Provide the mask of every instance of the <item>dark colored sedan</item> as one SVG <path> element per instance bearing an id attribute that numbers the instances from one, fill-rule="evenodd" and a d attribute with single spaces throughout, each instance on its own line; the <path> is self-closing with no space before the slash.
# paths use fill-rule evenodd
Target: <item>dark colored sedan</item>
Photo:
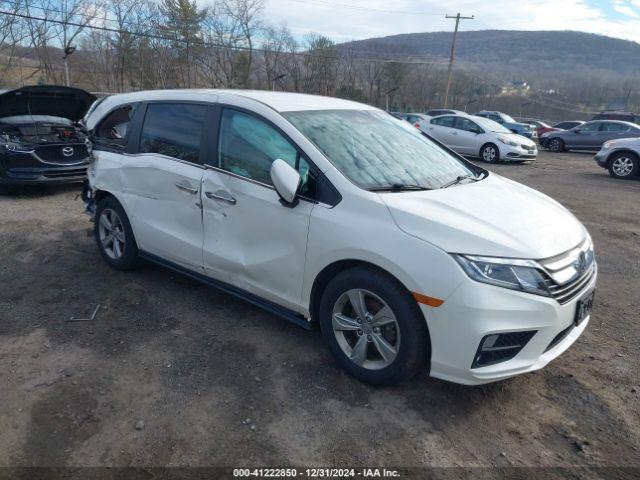
<path id="1" fill-rule="evenodd" d="M 591 121 L 566 131 L 556 131 L 545 134 L 540 140 L 540 144 L 553 152 L 559 152 L 567 150 L 575 150 L 598 151 L 606 141 L 619 139 L 640 137 L 640 126 L 629 122 L 619 121 Z"/>
<path id="2" fill-rule="evenodd" d="M 84 115 L 95 100 L 93 95 L 81 89 L 57 86 L 28 86 L 0 94 L 0 185 L 21 185 L 41 183 L 57 183 L 80 182 L 85 179 L 89 156 L 86 141 L 86 136 L 81 126 L 77 123 Z"/>

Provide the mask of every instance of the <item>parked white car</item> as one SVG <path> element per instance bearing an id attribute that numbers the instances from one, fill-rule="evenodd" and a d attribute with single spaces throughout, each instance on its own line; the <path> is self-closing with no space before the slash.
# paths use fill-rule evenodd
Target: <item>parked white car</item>
<path id="1" fill-rule="evenodd" d="M 536 159 L 538 151 L 535 142 L 523 136 L 514 133 L 505 127 L 492 120 L 476 116 L 460 115 L 444 115 L 432 118 L 425 132 L 451 149 L 463 155 L 478 157 L 490 163 L 495 163 L 501 161 L 519 162 Z"/>
<path id="2" fill-rule="evenodd" d="M 84 197 L 93 216 L 95 237 L 103 259 L 115 269 L 128 270 L 145 258 L 227 291 L 308 328 L 318 323 L 334 357 L 351 375 L 373 384 L 390 384 L 427 370 L 432 376 L 465 384 L 481 384 L 536 370 L 561 354 L 582 334 L 589 320 L 597 274 L 591 239 L 584 226 L 565 208 L 541 193 L 487 171 L 442 147 L 407 123 L 369 106 L 332 98 L 260 91 L 172 90 L 113 95 L 97 103 L 84 120 L 92 135 L 92 158 Z"/>

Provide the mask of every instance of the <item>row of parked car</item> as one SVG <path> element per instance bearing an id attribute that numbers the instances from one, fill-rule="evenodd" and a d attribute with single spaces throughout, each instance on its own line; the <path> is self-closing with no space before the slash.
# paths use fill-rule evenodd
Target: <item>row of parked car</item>
<path id="1" fill-rule="evenodd" d="M 564 121 L 553 125 L 537 120 L 517 121 L 505 113 L 494 111 L 481 111 L 471 115 L 461 111 L 448 109 L 431 109 L 424 114 L 418 113 L 406 113 L 391 112 L 394 116 L 409 122 L 422 131 L 458 153 L 466 156 L 477 157 L 491 163 L 502 161 L 519 162 L 536 159 L 537 147 L 534 140 L 538 140 L 540 145 L 552 152 L 575 151 L 594 151 L 598 152 L 595 158 L 598 165 L 608 170 L 611 176 L 623 179 L 636 177 L 640 169 L 640 124 L 617 118 L 637 119 L 635 115 L 622 112 L 610 114 L 603 112 L 590 121 Z"/>
<path id="2" fill-rule="evenodd" d="M 536 159 L 538 150 L 535 140 L 543 147 L 555 152 L 574 150 L 600 151 L 596 157 L 597 163 L 617 178 L 632 178 L 638 175 L 640 168 L 640 125 L 623 119 L 640 121 L 638 117 L 622 112 L 598 114 L 591 122 L 567 121 L 551 126 L 543 122 L 534 120 L 518 121 L 503 112 L 484 110 L 471 115 L 461 111 L 448 109 L 432 109 L 425 113 L 395 114 L 442 144 L 462 155 L 480 158 L 491 163 L 501 161 L 520 162 Z M 96 100 L 95 96 L 83 90 L 57 86 L 28 86 L 16 90 L 0 91 L 0 185 L 7 185 L 81 181 L 85 179 L 89 156 L 87 136 L 81 121 L 88 109 Z M 114 136 L 125 136 L 114 127 Z"/>

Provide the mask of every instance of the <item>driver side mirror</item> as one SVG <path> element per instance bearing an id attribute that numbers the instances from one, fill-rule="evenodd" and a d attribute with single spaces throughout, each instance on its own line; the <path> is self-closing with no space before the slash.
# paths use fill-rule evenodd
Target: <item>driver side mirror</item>
<path id="1" fill-rule="evenodd" d="M 298 171 L 291 167 L 288 163 L 281 159 L 276 159 L 272 164 L 270 170 L 270 176 L 275 189 L 278 194 L 283 205 L 292 208 L 298 203 L 297 195 L 302 182 L 302 179 Z"/>

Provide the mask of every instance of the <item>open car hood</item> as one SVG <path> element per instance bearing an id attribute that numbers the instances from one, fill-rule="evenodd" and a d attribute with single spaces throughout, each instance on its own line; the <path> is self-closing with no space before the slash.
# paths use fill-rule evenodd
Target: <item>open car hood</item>
<path id="1" fill-rule="evenodd" d="M 77 121 L 81 119 L 92 104 L 96 100 L 95 96 L 81 89 L 59 86 L 27 86 L 21 88 L 0 93 L 0 118 L 5 117 L 25 115 L 48 115 L 66 118 L 73 121 Z"/>

